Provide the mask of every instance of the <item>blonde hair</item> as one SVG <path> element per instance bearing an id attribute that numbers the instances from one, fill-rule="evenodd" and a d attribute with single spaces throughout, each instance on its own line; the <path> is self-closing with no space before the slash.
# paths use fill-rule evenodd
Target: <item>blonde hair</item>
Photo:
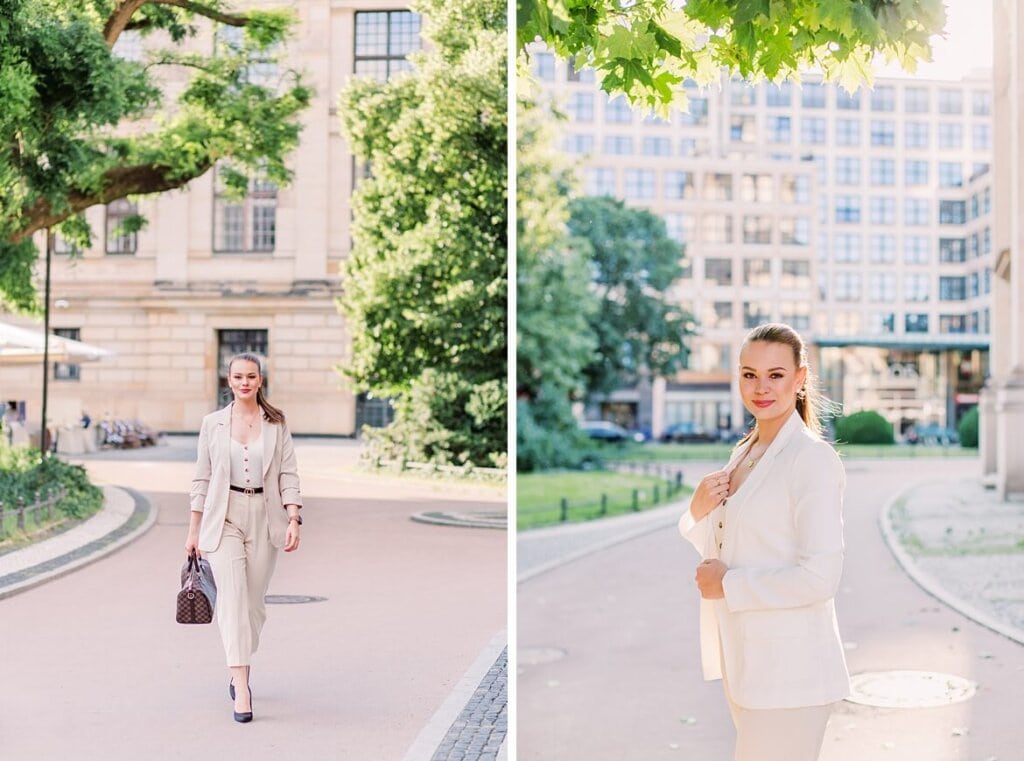
<path id="1" fill-rule="evenodd" d="M 262 411 L 264 419 L 274 424 L 281 424 L 285 421 L 284 413 L 278 408 L 270 404 L 267 400 L 264 391 L 264 386 L 262 382 L 257 391 L 257 402 Z M 257 365 L 259 374 L 262 380 L 266 379 L 265 362 L 261 356 L 251 352 L 244 352 L 234 355 L 229 361 L 227 370 L 229 377 L 232 365 L 237 361 L 248 361 Z"/>
<path id="2" fill-rule="evenodd" d="M 741 351 L 751 343 L 757 341 L 787 345 L 792 349 L 796 368 L 806 368 L 805 384 L 796 392 L 796 410 L 808 428 L 820 438 L 822 434 L 821 416 L 831 409 L 831 404 L 820 391 L 817 378 L 811 371 L 809 366 L 806 343 L 796 330 L 784 323 L 767 323 L 756 327 L 747 334 L 741 347 Z M 756 425 L 737 443 L 737 447 L 750 439 L 756 431 Z"/>

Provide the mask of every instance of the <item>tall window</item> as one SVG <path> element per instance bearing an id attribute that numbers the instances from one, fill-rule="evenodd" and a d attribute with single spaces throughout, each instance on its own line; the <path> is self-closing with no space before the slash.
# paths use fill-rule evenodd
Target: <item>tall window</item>
<path id="1" fill-rule="evenodd" d="M 940 114 L 960 115 L 963 111 L 963 92 L 958 89 L 940 89 L 938 95 L 938 109 Z"/>
<path id="2" fill-rule="evenodd" d="M 992 146 L 992 135 L 991 126 L 987 124 L 976 124 L 972 126 L 972 147 L 976 150 L 989 150 Z"/>
<path id="3" fill-rule="evenodd" d="M 626 169 L 624 176 L 625 197 L 628 199 L 652 199 L 655 195 L 655 174 L 654 170 L 644 169 Z"/>
<path id="4" fill-rule="evenodd" d="M 904 275 L 903 279 L 904 285 L 904 299 L 909 302 L 922 303 L 929 301 L 930 295 L 930 283 L 928 275 L 920 274 L 911 273 Z"/>
<path id="5" fill-rule="evenodd" d="M 920 160 L 908 159 L 905 163 L 905 186 L 914 186 L 927 185 L 929 181 L 929 163 L 925 160 Z"/>
<path id="6" fill-rule="evenodd" d="M 824 85 L 819 83 L 804 83 L 801 88 L 801 103 L 804 108 L 824 108 L 826 103 L 826 90 Z"/>
<path id="7" fill-rule="evenodd" d="M 259 329 L 255 330 L 241 329 L 218 330 L 218 397 L 217 406 L 221 407 L 230 402 L 233 396 L 228 384 L 228 363 L 231 357 L 241 352 L 251 352 L 266 358 L 268 346 L 268 331 Z M 268 395 L 270 391 L 268 379 L 264 379 L 263 388 Z"/>
<path id="8" fill-rule="evenodd" d="M 771 312 L 772 306 L 770 302 L 762 301 L 744 301 L 744 329 L 751 329 L 767 322 L 771 321 Z"/>
<path id="9" fill-rule="evenodd" d="M 705 260 L 705 279 L 713 284 L 721 286 L 732 286 L 732 260 L 725 258 L 709 258 Z"/>
<path id="10" fill-rule="evenodd" d="M 701 237 L 703 242 L 714 244 L 728 244 L 733 242 L 733 219 L 731 215 L 714 213 L 702 214 L 701 223 L 702 233 Z"/>
<path id="11" fill-rule="evenodd" d="M 767 258 L 746 258 L 743 263 L 744 272 L 743 285 L 749 287 L 753 287 L 768 288 L 772 286 L 771 265 L 771 260 Z"/>
<path id="12" fill-rule="evenodd" d="M 555 59 L 552 53 L 534 53 L 534 60 L 535 64 L 534 69 L 538 78 L 545 81 L 554 81 L 555 77 Z"/>
<path id="13" fill-rule="evenodd" d="M 71 380 L 76 381 L 80 380 L 80 365 L 71 363 L 53 362 L 53 376 L 54 380 Z M 76 341 L 80 341 L 80 328 L 54 328 L 52 331 L 54 335 Z"/>
<path id="14" fill-rule="evenodd" d="M 751 244 L 770 244 L 772 236 L 772 218 L 767 216 L 744 215 L 743 220 L 743 242 Z"/>
<path id="15" fill-rule="evenodd" d="M 780 237 L 779 242 L 784 245 L 809 245 L 810 231 L 810 220 L 806 217 L 779 217 L 779 233 Z"/>
<path id="16" fill-rule="evenodd" d="M 930 262 L 930 240 L 927 236 L 907 235 L 904 238 L 904 262 L 907 264 L 914 264 L 925 265 Z"/>
<path id="17" fill-rule="evenodd" d="M 665 185 L 664 192 L 666 199 L 683 199 L 692 200 L 695 196 L 694 183 L 692 173 L 686 171 L 670 170 L 665 173 L 664 178 Z"/>
<path id="18" fill-rule="evenodd" d="M 641 153 L 645 155 L 666 156 L 671 155 L 672 151 L 671 144 L 671 139 L 668 137 L 655 137 L 647 136 L 642 138 L 641 149 Z"/>
<path id="19" fill-rule="evenodd" d="M 123 226 L 127 219 L 138 214 L 137 205 L 126 199 L 117 199 L 106 206 L 105 243 L 105 250 L 107 254 L 135 254 L 137 249 L 137 233 L 124 231 Z"/>
<path id="20" fill-rule="evenodd" d="M 565 138 L 564 146 L 567 153 L 579 155 L 588 155 L 594 153 L 594 136 L 590 134 L 570 134 Z"/>
<path id="21" fill-rule="evenodd" d="M 411 68 L 406 56 L 421 47 L 421 18 L 419 14 L 407 11 L 358 11 L 355 15 L 355 61 L 354 70 L 356 74 L 371 76 L 384 82 L 396 73 Z"/>
<path id="22" fill-rule="evenodd" d="M 895 146 L 895 123 L 888 120 L 871 120 L 871 145 L 876 146 Z"/>
<path id="23" fill-rule="evenodd" d="M 606 100 L 604 112 L 606 122 L 610 123 L 631 124 L 633 119 L 633 113 L 628 100 L 624 96 L 621 96 Z"/>
<path id="24" fill-rule="evenodd" d="M 780 196 L 782 201 L 786 203 L 806 203 L 810 201 L 811 181 L 809 175 L 791 175 L 785 174 L 781 176 L 780 189 Z"/>
<path id="25" fill-rule="evenodd" d="M 880 196 L 874 196 L 870 198 L 869 209 L 869 219 L 872 224 L 891 225 L 896 224 L 896 200 L 894 197 Z"/>
<path id="26" fill-rule="evenodd" d="M 871 110 L 877 112 L 890 112 L 895 110 L 896 96 L 896 92 L 894 86 L 876 86 L 871 93 Z"/>
<path id="27" fill-rule="evenodd" d="M 672 239 L 682 244 L 695 240 L 695 229 L 696 219 L 692 214 L 688 214 L 677 212 L 669 212 L 664 214 L 667 234 Z"/>
<path id="28" fill-rule="evenodd" d="M 237 201 L 227 198 L 218 172 L 215 181 L 214 210 L 214 252 L 271 252 L 275 249 L 276 232 L 277 188 L 274 183 L 259 179 L 250 181 L 249 192 L 243 200 Z"/>
<path id="29" fill-rule="evenodd" d="M 860 159 L 855 157 L 841 157 L 836 158 L 836 169 L 835 180 L 837 185 L 860 185 Z"/>
<path id="30" fill-rule="evenodd" d="M 782 289 L 791 290 L 806 290 L 811 287 L 810 266 L 810 262 L 803 260 L 793 260 L 783 259 L 780 285 Z"/>
<path id="31" fill-rule="evenodd" d="M 939 148 L 948 149 L 957 149 L 961 148 L 963 140 L 963 129 L 961 124 L 957 123 L 940 123 L 938 126 L 938 142 Z"/>
<path id="32" fill-rule="evenodd" d="M 868 287 L 868 301 L 876 303 L 893 303 L 896 299 L 896 276 L 892 273 L 871 273 L 869 276 Z"/>
<path id="33" fill-rule="evenodd" d="M 946 162 L 940 161 L 938 166 L 939 170 L 939 187 L 961 187 L 963 184 L 963 177 L 962 164 L 959 162 Z"/>
<path id="34" fill-rule="evenodd" d="M 927 88 L 923 87 L 910 87 L 908 86 L 905 91 L 905 111 L 908 113 L 926 113 L 929 109 L 929 92 Z"/>
<path id="35" fill-rule="evenodd" d="M 836 89 L 836 108 L 840 110 L 860 111 L 861 90 L 858 90 L 851 94 L 847 93 L 842 87 Z"/>
<path id="36" fill-rule="evenodd" d="M 616 196 L 616 174 L 614 169 L 605 167 L 593 167 L 586 169 L 584 177 L 584 186 L 587 194 L 593 196 Z"/>
<path id="37" fill-rule="evenodd" d="M 960 263 L 966 261 L 966 250 L 965 239 L 961 238 L 940 238 L 939 243 L 939 254 L 940 262 L 947 263 Z"/>
<path id="38" fill-rule="evenodd" d="M 603 140 L 603 153 L 611 155 L 630 155 L 634 153 L 634 148 L 633 137 L 626 135 L 606 135 Z"/>
<path id="39" fill-rule="evenodd" d="M 862 236 L 858 233 L 836 233 L 834 237 L 834 260 L 838 263 L 850 263 L 859 262 L 861 258 L 862 246 Z"/>
<path id="40" fill-rule="evenodd" d="M 927 148 L 929 144 L 929 124 L 926 122 L 907 121 L 905 125 L 905 146 L 908 148 Z"/>
<path id="41" fill-rule="evenodd" d="M 770 202 L 774 200 L 773 185 L 773 179 L 771 175 L 767 174 L 743 174 L 741 177 L 741 200 L 749 202 Z"/>
<path id="42" fill-rule="evenodd" d="M 700 126 L 707 125 L 709 112 L 708 97 L 689 97 L 687 112 L 680 114 L 680 122 L 685 125 Z"/>
<path id="43" fill-rule="evenodd" d="M 922 226 L 926 226 L 930 223 L 929 202 L 927 199 L 905 198 L 904 221 L 905 225 Z"/>
<path id="44" fill-rule="evenodd" d="M 731 174 L 723 173 L 707 173 L 704 178 L 704 189 L 703 196 L 705 200 L 731 201 L 733 197 L 733 180 Z"/>
<path id="45" fill-rule="evenodd" d="M 940 224 L 954 224 L 961 225 L 966 223 L 966 202 L 961 200 L 939 200 L 939 220 Z"/>
<path id="46" fill-rule="evenodd" d="M 966 299 L 966 279 L 961 276 L 950 277 L 940 276 L 939 281 L 939 299 L 942 301 L 961 301 Z"/>
<path id="47" fill-rule="evenodd" d="M 755 123 L 755 119 L 753 115 L 735 114 L 730 117 L 730 142 L 752 143 L 754 141 Z"/>
<path id="48" fill-rule="evenodd" d="M 869 238 L 869 258 L 872 263 L 881 264 L 888 264 L 895 263 L 896 259 L 896 236 L 889 234 L 872 234 Z"/>
<path id="49" fill-rule="evenodd" d="M 769 116 L 767 119 L 768 142 L 775 144 L 786 144 L 790 143 L 792 138 L 791 119 L 789 116 Z"/>
<path id="50" fill-rule="evenodd" d="M 909 313 L 905 315 L 905 333 L 928 333 L 928 313 Z"/>
<path id="51" fill-rule="evenodd" d="M 791 105 L 791 95 L 792 85 L 788 82 L 784 82 L 779 84 L 772 84 L 770 83 L 765 86 L 766 98 L 766 102 L 768 106 L 778 106 L 787 107 Z"/>
<path id="52" fill-rule="evenodd" d="M 842 146 L 857 146 L 860 142 L 860 121 L 856 119 L 836 119 L 836 144 Z"/>
<path id="53" fill-rule="evenodd" d="M 860 273 L 852 272 L 841 272 L 835 273 L 834 279 L 834 286 L 833 297 L 836 301 L 845 302 L 857 301 L 861 300 L 862 277 Z"/>
<path id="54" fill-rule="evenodd" d="M 835 221 L 838 223 L 859 223 L 861 218 L 861 200 L 860 196 L 850 195 L 837 195 L 835 201 Z"/>
<path id="55" fill-rule="evenodd" d="M 893 186 L 895 183 L 895 160 L 882 158 L 872 158 L 870 161 L 870 170 L 871 184 L 877 186 Z"/>
<path id="56" fill-rule="evenodd" d="M 594 118 L 594 94 L 589 92 L 574 92 L 569 99 L 567 106 L 567 110 L 571 119 L 576 122 L 592 122 Z"/>
<path id="57" fill-rule="evenodd" d="M 818 117 L 803 117 L 801 120 L 801 141 L 806 144 L 824 144 L 826 141 L 826 119 Z"/>
<path id="58" fill-rule="evenodd" d="M 976 116 L 986 116 L 991 114 L 992 108 L 992 96 L 990 91 L 974 91 L 972 94 L 972 114 Z"/>

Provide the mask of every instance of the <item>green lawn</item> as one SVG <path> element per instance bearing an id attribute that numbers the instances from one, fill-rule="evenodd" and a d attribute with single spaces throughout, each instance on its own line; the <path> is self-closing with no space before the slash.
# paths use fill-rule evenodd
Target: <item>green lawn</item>
<path id="1" fill-rule="evenodd" d="M 605 516 L 630 512 L 634 509 L 633 491 L 637 490 L 637 507 L 642 510 L 680 497 L 680 493 L 669 494 L 669 479 L 652 475 L 628 474 L 605 471 L 550 471 L 542 473 L 530 473 L 517 475 L 517 526 L 521 529 L 553 524 L 561 522 L 561 498 L 568 500 L 567 520 L 573 523 Z M 602 493 L 607 499 L 602 513 Z M 684 492 L 689 493 L 689 488 L 684 486 Z M 655 486 L 658 492 L 655 503 Z"/>
<path id="2" fill-rule="evenodd" d="M 631 443 L 624 445 L 605 445 L 601 451 L 602 456 L 609 461 L 644 462 L 661 462 L 689 460 L 727 461 L 732 451 L 732 444 L 673 444 L 651 443 L 639 444 Z M 967 449 L 957 446 L 859 445 L 838 445 L 838 449 L 846 458 L 890 458 L 894 459 L 911 458 L 977 457 L 978 449 Z"/>

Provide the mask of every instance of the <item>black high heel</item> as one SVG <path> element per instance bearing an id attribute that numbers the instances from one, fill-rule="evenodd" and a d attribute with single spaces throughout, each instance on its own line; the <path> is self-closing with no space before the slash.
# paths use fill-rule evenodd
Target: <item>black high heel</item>
<path id="1" fill-rule="evenodd" d="M 251 710 L 246 712 L 233 712 L 234 720 L 240 723 L 247 723 L 253 721 L 253 712 Z M 249 692 L 250 696 L 250 710 L 252 707 L 252 694 L 250 688 Z"/>
<path id="2" fill-rule="evenodd" d="M 229 695 L 231 700 L 235 700 L 235 689 L 233 683 L 233 677 L 229 682 Z M 248 676 L 248 669 L 247 671 L 247 678 Z M 251 687 L 250 690 L 251 693 Z"/>

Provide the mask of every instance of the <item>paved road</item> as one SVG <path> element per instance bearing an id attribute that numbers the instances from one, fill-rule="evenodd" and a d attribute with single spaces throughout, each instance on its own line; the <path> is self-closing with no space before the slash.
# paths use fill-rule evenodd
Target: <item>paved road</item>
<path id="1" fill-rule="evenodd" d="M 160 514 L 156 526 L 134 544 L 78 572 L 0 602 L 0 758 L 4 761 L 100 761 L 214 758 L 398 761 L 506 619 L 506 532 L 434 526 L 410 521 L 412 513 L 461 504 L 492 509 L 504 500 L 499 490 L 483 487 L 460 489 L 418 481 L 373 479 L 351 469 L 354 447 L 308 441 L 297 446 L 306 504 L 303 549 L 280 560 L 269 594 L 323 595 L 326 602 L 271 606 L 262 646 L 253 666 L 255 722 L 245 726 L 233 723 L 220 642 L 214 627 L 183 627 L 174 623 L 173 604 L 183 549 L 192 458 L 160 450 L 159 461 L 143 461 L 139 452 L 88 459 L 88 467 L 98 480 L 130 486 L 147 494 Z"/>
<path id="2" fill-rule="evenodd" d="M 670 526 L 599 551 L 521 583 L 518 588 L 518 758 L 522 761 L 585 759 L 589 761 L 645 761 L 676 760 L 726 761 L 731 758 L 733 731 L 719 682 L 704 683 L 700 678 L 697 619 L 698 597 L 691 580 L 697 555 Z M 850 463 L 846 515 L 847 563 L 837 605 L 851 672 L 904 669 L 944 671 L 977 681 L 980 689 L 972 700 L 952 706 L 923 709 L 878 709 L 843 703 L 831 720 L 820 761 L 1018 761 L 1024 746 L 1024 722 L 1020 722 L 1024 676 L 1024 648 L 977 625 L 932 599 L 905 576 L 882 541 L 877 522 L 882 504 L 908 483 L 933 476 L 969 476 L 977 472 L 976 460 Z"/>

